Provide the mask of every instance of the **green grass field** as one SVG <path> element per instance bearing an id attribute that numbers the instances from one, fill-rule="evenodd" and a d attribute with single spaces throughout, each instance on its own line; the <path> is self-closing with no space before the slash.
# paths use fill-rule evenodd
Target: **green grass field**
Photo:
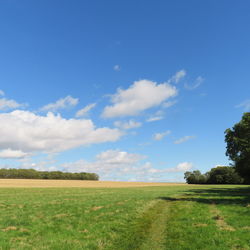
<path id="1" fill-rule="evenodd" d="M 191 186 L 142 187 L 138 188 L 23 188 L 0 188 L 0 249 L 114 249 L 152 249 L 217 249 L 221 250 L 236 249 L 250 249 L 250 186 L 200 186 Z"/>

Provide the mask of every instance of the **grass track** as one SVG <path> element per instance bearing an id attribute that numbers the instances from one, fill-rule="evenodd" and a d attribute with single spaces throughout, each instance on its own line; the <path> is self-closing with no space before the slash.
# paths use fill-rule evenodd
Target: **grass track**
<path id="1" fill-rule="evenodd" d="M 0 249 L 125 249 L 217 249 L 250 249 L 250 186 L 166 186 L 164 187 L 116 188 L 96 188 L 92 189 L 74 188 L 30 188 L 26 189 L 20 188 L 0 188 Z"/>

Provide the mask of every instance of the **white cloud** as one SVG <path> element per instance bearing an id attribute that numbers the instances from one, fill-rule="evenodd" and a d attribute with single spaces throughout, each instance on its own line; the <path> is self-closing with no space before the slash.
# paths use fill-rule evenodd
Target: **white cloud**
<path id="1" fill-rule="evenodd" d="M 0 96 L 4 96 L 5 95 L 4 91 L 0 90 Z"/>
<path id="2" fill-rule="evenodd" d="M 10 149 L 11 150 L 20 150 L 25 153 L 32 152 L 44 152 L 46 153 L 59 152 L 84 145 L 99 143 L 116 141 L 122 136 L 122 132 L 117 129 L 113 129 L 105 127 L 101 128 L 95 128 L 95 126 L 91 120 L 77 119 L 65 119 L 58 115 L 54 115 L 53 113 L 49 113 L 45 116 L 40 116 L 28 111 L 15 110 L 15 111 L 8 113 L 0 113 L 0 150 Z"/>
<path id="3" fill-rule="evenodd" d="M 177 171 L 184 172 L 189 170 L 193 168 L 193 164 L 189 162 L 184 162 L 179 164 L 178 164 L 175 169 L 176 171 L 177 173 Z"/>
<path id="4" fill-rule="evenodd" d="M 159 105 L 168 99 L 177 95 L 177 89 L 173 86 L 167 83 L 158 84 L 155 82 L 148 80 L 141 80 L 133 83 L 129 88 L 124 90 L 122 89 L 118 89 L 116 94 L 112 95 L 111 102 L 114 104 L 111 106 L 106 106 L 103 112 L 102 116 L 108 118 L 123 116 L 134 116 L 145 110 Z"/>
<path id="5" fill-rule="evenodd" d="M 193 90 L 199 87 L 202 83 L 203 81 L 204 83 L 204 77 L 203 79 L 200 75 L 199 77 L 197 77 L 193 85 L 190 85 L 186 83 L 184 85 L 185 88 L 189 90 Z"/>
<path id="6" fill-rule="evenodd" d="M 142 124 L 139 122 L 137 122 L 133 120 L 130 120 L 126 122 L 116 121 L 114 122 L 114 126 L 124 130 L 128 130 L 129 129 L 141 127 Z"/>
<path id="7" fill-rule="evenodd" d="M 134 164 L 138 162 L 140 160 L 145 158 L 145 156 L 141 156 L 143 155 L 129 153 L 125 151 L 113 150 L 108 150 L 106 151 L 101 153 L 96 156 L 97 160 L 103 164 L 110 164 L 121 165 Z"/>
<path id="8" fill-rule="evenodd" d="M 246 111 L 250 111 L 250 99 L 249 99 L 247 100 L 246 100 L 243 102 L 237 105 L 236 104 L 236 108 L 241 108 L 241 107 Z"/>
<path id="9" fill-rule="evenodd" d="M 58 100 L 54 103 L 51 103 L 44 106 L 39 110 L 42 111 L 56 111 L 60 109 L 64 109 L 69 107 L 71 106 L 75 106 L 77 105 L 79 100 L 70 96 L 66 96 L 65 98 L 62 98 Z"/>
<path id="10" fill-rule="evenodd" d="M 153 135 L 153 139 L 159 141 L 163 139 L 163 138 L 171 133 L 172 132 L 168 130 L 168 131 L 163 132 L 161 133 L 157 133 Z"/>
<path id="11" fill-rule="evenodd" d="M 0 101 L 0 110 L 5 110 L 18 108 L 24 106 L 26 105 L 18 103 L 14 100 L 3 98 L 1 98 Z"/>
<path id="12" fill-rule="evenodd" d="M 27 156 L 28 156 L 28 154 L 23 152 L 20 150 L 13 150 L 9 148 L 7 149 L 3 149 L 5 150 L 0 151 L 0 158 L 7 159 L 16 159 L 23 158 Z"/>
<path id="13" fill-rule="evenodd" d="M 112 68 L 116 71 L 120 71 L 121 69 L 122 68 L 118 65 L 116 65 Z"/>
<path id="14" fill-rule="evenodd" d="M 163 108 L 168 108 L 176 104 L 177 102 L 177 100 L 172 101 L 164 102 L 162 105 Z"/>
<path id="15" fill-rule="evenodd" d="M 127 181 L 133 179 L 139 181 L 164 181 L 173 180 L 172 174 L 176 174 L 179 176 L 184 172 L 190 170 L 193 166 L 193 164 L 189 162 L 183 162 L 174 167 L 170 168 L 159 169 L 153 167 L 152 163 L 148 161 L 143 161 L 147 158 L 145 155 L 137 154 L 119 150 L 107 150 L 96 155 L 95 159 L 92 161 L 86 161 L 82 159 L 78 160 L 74 162 L 70 162 L 59 164 L 55 160 L 53 155 L 49 157 L 45 157 L 39 158 L 35 160 L 30 157 L 26 157 L 17 161 L 21 162 L 20 163 L 19 168 L 34 168 L 38 170 L 45 171 L 52 171 L 59 170 L 71 172 L 93 172 L 98 174 L 102 180 L 125 180 Z"/>
<path id="16" fill-rule="evenodd" d="M 161 169 L 149 168 L 148 172 L 155 174 L 160 173 L 158 174 L 163 173 L 173 173 L 184 172 L 189 170 L 193 168 L 193 164 L 189 162 L 181 162 L 183 163 L 179 163 L 176 167 L 170 168 Z"/>
<path id="17" fill-rule="evenodd" d="M 78 110 L 76 114 L 76 117 L 81 117 L 87 115 L 88 112 L 96 106 L 96 103 L 91 103 L 93 104 L 90 104 L 86 106 L 82 109 Z"/>
<path id="18" fill-rule="evenodd" d="M 155 117 L 151 117 L 146 120 L 146 122 L 151 122 L 158 121 L 164 119 L 164 117 L 162 116 L 153 116 Z"/>
<path id="19" fill-rule="evenodd" d="M 161 110 L 158 110 L 156 113 L 147 119 L 146 118 L 146 122 L 151 122 L 158 121 L 164 119 L 164 117 L 165 113 Z"/>
<path id="20" fill-rule="evenodd" d="M 141 160 L 145 158 L 145 156 L 144 155 L 129 153 L 125 151 L 113 150 L 107 150 L 97 155 L 95 161 L 89 162 L 88 162 L 84 160 L 79 160 L 75 162 L 65 163 L 60 166 L 66 171 L 79 172 L 94 172 L 100 174 L 104 176 L 108 174 L 127 173 L 131 171 Z"/>
<path id="21" fill-rule="evenodd" d="M 176 73 L 176 74 L 170 78 L 169 82 L 172 82 L 177 83 L 183 78 L 186 76 L 186 71 L 185 70 L 181 70 L 177 72 Z"/>
<path id="22" fill-rule="evenodd" d="M 185 136 L 173 142 L 176 144 L 180 144 L 183 143 L 187 141 L 195 138 L 195 136 Z"/>
<path id="23" fill-rule="evenodd" d="M 158 181 L 163 178 L 166 180 L 168 174 L 173 173 L 181 173 L 189 170 L 193 167 L 192 163 L 186 162 L 181 163 L 176 166 L 177 167 L 161 169 L 153 168 L 151 162 L 140 162 L 146 158 L 146 156 L 138 154 L 132 154 L 124 151 L 114 150 L 108 150 L 97 155 L 94 161 L 90 162 L 81 160 L 74 162 L 65 163 L 61 165 L 64 171 L 77 172 L 94 172 L 100 175 L 100 178 L 106 180 L 130 180 L 132 179 L 140 181 Z"/>

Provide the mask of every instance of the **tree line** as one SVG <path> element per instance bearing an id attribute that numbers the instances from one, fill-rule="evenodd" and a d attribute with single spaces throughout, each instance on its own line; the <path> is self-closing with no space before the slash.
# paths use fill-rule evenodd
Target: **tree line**
<path id="1" fill-rule="evenodd" d="M 204 174 L 200 174 L 202 173 L 198 170 L 197 170 L 190 172 L 189 171 L 185 172 L 184 177 L 185 178 L 187 183 L 190 184 L 240 184 L 244 183 L 244 179 L 237 173 L 234 167 L 226 166 L 219 166 L 215 168 L 213 168 L 208 172 Z"/>
<path id="2" fill-rule="evenodd" d="M 184 177 L 187 183 L 192 184 L 243 184 L 250 184 L 250 112 L 244 113 L 240 122 L 235 124 L 232 129 L 228 128 L 225 132 L 225 141 L 227 145 L 226 150 L 226 156 L 228 156 L 231 161 L 231 166 L 221 166 L 211 169 L 208 173 L 203 174 L 198 170 L 191 172 L 185 172 Z"/>
<path id="3" fill-rule="evenodd" d="M 21 179 L 47 179 L 68 180 L 99 180 L 99 176 L 97 174 L 93 173 L 79 172 L 81 173 L 74 173 L 58 171 L 38 171 L 34 169 L 6 169 L 2 168 L 1 170 L 0 168 L 0 178 Z"/>

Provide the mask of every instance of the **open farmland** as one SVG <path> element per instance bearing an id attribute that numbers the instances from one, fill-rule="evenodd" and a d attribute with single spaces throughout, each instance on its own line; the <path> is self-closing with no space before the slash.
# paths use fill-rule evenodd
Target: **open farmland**
<path id="1" fill-rule="evenodd" d="M 89 188 L 87 187 L 94 188 L 116 188 L 123 187 L 121 188 L 130 187 L 135 187 L 156 186 L 167 186 L 186 185 L 188 184 L 178 183 L 157 183 L 151 182 L 153 183 L 147 182 L 128 182 L 106 181 L 89 181 L 83 180 L 85 181 L 79 180 L 43 180 L 31 179 L 33 180 L 27 179 L 0 179 L 0 187 L 34 187 L 46 187 L 44 188 L 53 187 L 72 187 Z"/>
<path id="2" fill-rule="evenodd" d="M 181 185 L 175 185 L 134 187 L 122 188 L 116 188 L 109 183 L 108 188 L 100 187 L 96 188 L 61 188 L 46 188 L 34 188 L 35 184 L 30 184 L 28 188 L 9 188 L 2 182 L 7 180 L 1 180 L 0 197 L 0 249 L 223 249 L 250 249 L 250 186 Z M 64 183 L 64 181 L 47 181 L 48 186 L 59 182 Z M 19 180 L 13 180 L 13 184 L 19 182 Z M 105 182 L 92 182 L 96 184 Z M 41 183 L 40 179 L 35 183 Z"/>

